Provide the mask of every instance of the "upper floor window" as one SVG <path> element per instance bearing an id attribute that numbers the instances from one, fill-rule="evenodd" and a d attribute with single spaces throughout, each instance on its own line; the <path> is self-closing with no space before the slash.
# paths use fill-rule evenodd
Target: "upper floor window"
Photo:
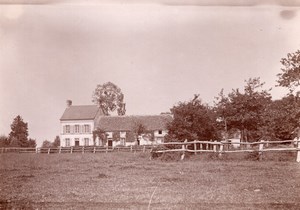
<path id="1" fill-rule="evenodd" d="M 162 130 L 158 130 L 158 134 L 162 134 Z"/>
<path id="2" fill-rule="evenodd" d="M 84 126 L 84 133 L 90 133 L 91 132 L 90 129 L 90 125 L 86 124 Z"/>
<path id="3" fill-rule="evenodd" d="M 65 128 L 65 133 L 70 133 L 70 125 L 66 125 Z"/>
<path id="4" fill-rule="evenodd" d="M 75 133 L 79 133 L 79 125 L 75 125 Z"/>

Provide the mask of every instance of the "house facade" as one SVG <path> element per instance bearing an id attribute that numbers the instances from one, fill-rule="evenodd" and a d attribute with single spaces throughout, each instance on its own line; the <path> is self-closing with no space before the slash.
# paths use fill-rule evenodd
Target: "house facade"
<path id="1" fill-rule="evenodd" d="M 61 132 L 60 138 L 62 147 L 81 146 L 110 146 L 114 147 L 116 146 L 145 145 L 150 145 L 162 143 L 167 132 L 166 124 L 172 120 L 172 116 L 168 114 L 154 115 L 128 116 L 104 116 L 101 110 L 97 105 L 72 106 L 72 101 L 67 101 L 67 106 L 61 118 L 60 117 Z M 100 138 L 97 136 L 94 142 L 93 131 L 98 129 L 105 133 L 105 138 Z M 143 128 L 143 132 L 138 132 L 137 129 L 139 126 Z"/>
<path id="2" fill-rule="evenodd" d="M 93 131 L 95 128 L 95 120 L 101 116 L 101 112 L 97 106 L 95 105 L 73 106 L 71 101 L 67 101 L 67 107 L 64 112 L 60 120 L 61 129 L 60 133 L 61 145 L 62 147 L 79 146 L 89 146 L 94 145 L 93 136 Z"/>

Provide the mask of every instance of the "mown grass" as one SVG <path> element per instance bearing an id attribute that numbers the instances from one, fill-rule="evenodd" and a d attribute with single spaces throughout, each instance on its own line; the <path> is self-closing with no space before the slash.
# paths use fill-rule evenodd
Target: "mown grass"
<path id="1" fill-rule="evenodd" d="M 224 157 L 220 160 L 203 154 L 193 155 L 183 161 L 164 161 L 160 159 L 150 160 L 148 153 L 136 153 L 118 152 L 120 153 L 84 154 L 0 154 L 0 208 L 27 208 L 66 209 L 70 208 L 107 209 L 123 208 L 138 209 L 152 208 L 157 209 L 285 209 L 297 209 L 300 204 L 300 164 L 295 162 L 295 154 L 286 154 L 270 155 L 273 159 L 266 156 L 264 161 L 256 161 L 243 156 L 236 155 Z M 285 157 L 280 160 L 274 156 Z"/>

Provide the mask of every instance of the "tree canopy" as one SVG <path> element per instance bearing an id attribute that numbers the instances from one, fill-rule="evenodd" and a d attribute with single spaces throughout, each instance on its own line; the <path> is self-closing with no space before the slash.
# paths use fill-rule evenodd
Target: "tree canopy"
<path id="1" fill-rule="evenodd" d="M 201 99 L 199 99 L 199 95 L 195 95 L 193 99 L 187 102 L 180 102 L 171 109 L 171 113 L 173 114 L 173 121 L 167 125 L 169 138 L 173 140 L 182 141 L 186 140 L 190 141 L 195 140 L 208 140 L 216 138 L 215 119 L 216 121 L 215 115 L 212 108 L 207 105 L 202 103 Z"/>
<path id="2" fill-rule="evenodd" d="M 124 96 L 120 88 L 116 85 L 111 82 L 107 82 L 102 85 L 98 85 L 93 93 L 92 101 L 99 106 L 105 115 L 109 115 L 112 112 L 117 111 L 118 116 L 119 115 L 125 115 L 126 112 L 124 100 Z"/>
<path id="3" fill-rule="evenodd" d="M 250 140 L 251 141 L 258 139 L 264 135 L 263 128 L 265 125 L 265 120 L 264 115 L 265 111 L 268 107 L 271 102 L 271 96 L 268 90 L 262 90 L 264 83 L 260 82 L 260 78 L 251 78 L 245 81 L 244 91 L 242 92 L 238 89 L 234 90 L 226 97 L 221 90 L 221 92 L 219 95 L 218 100 L 216 104 L 216 109 L 218 114 L 222 119 L 226 120 L 226 125 L 228 130 L 233 129 L 239 129 L 242 133 L 242 139 L 246 141 Z"/>
<path id="4" fill-rule="evenodd" d="M 283 68 L 281 68 L 282 73 L 277 74 L 277 75 L 279 78 L 277 81 L 279 86 L 286 87 L 290 90 L 291 94 L 292 93 L 300 86 L 300 50 L 295 51 L 297 52 L 287 54 L 287 58 L 282 58 L 281 61 L 280 61 L 283 66 Z"/>

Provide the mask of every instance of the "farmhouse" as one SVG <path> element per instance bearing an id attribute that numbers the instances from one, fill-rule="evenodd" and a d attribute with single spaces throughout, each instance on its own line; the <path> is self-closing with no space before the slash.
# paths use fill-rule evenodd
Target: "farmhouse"
<path id="1" fill-rule="evenodd" d="M 79 146 L 116 146 L 120 145 L 124 146 L 135 145 L 148 145 L 160 143 L 164 141 L 164 137 L 167 133 L 166 124 L 172 120 L 172 116 L 168 114 L 154 115 L 126 116 L 104 116 L 102 110 L 96 105 L 82 105 L 76 106 L 72 105 L 72 101 L 68 100 L 67 102 L 67 106 L 61 118 L 60 117 L 61 132 L 60 138 L 62 147 Z M 96 130 L 100 130 L 105 133 L 105 138 L 100 138 L 97 136 L 94 140 L 93 133 Z M 143 128 L 142 133 L 136 131 L 139 126 Z"/>

